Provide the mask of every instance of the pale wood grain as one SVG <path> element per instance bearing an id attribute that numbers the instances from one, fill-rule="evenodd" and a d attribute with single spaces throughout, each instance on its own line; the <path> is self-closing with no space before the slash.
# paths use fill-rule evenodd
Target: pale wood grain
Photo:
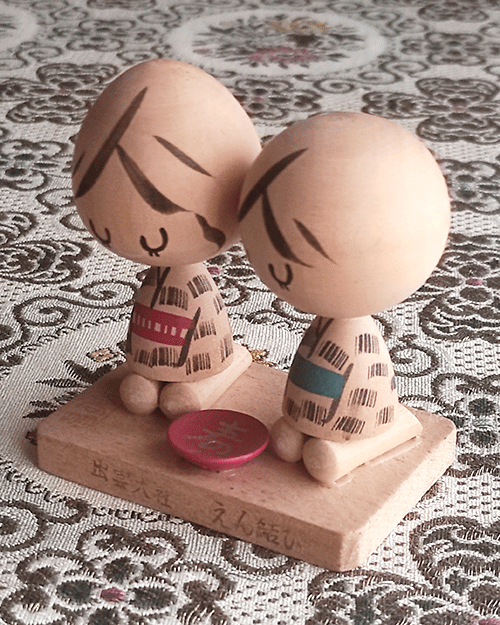
<path id="1" fill-rule="evenodd" d="M 158 411 L 148 416 L 133 416 L 124 409 L 118 395 L 118 386 L 127 371 L 126 364 L 108 375 L 45 420 L 38 429 L 38 454 L 40 467 L 49 472 L 84 485 L 188 520 L 332 570 L 346 570 L 360 565 L 453 461 L 455 430 L 452 421 L 420 411 L 413 411 L 424 427 L 422 435 L 413 446 L 382 462 L 365 464 L 331 488 L 323 486 L 308 474 L 301 463 L 290 464 L 279 460 L 269 449 L 247 465 L 231 472 L 215 473 L 198 468 L 179 458 L 170 448 L 167 439 L 168 420 Z M 287 376 L 284 372 L 254 363 L 225 393 L 215 406 L 248 412 L 269 426 L 281 416 L 281 401 Z"/>

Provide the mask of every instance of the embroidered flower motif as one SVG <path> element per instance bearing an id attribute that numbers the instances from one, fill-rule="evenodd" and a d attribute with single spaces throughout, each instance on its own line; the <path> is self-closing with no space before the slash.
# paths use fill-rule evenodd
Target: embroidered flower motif
<path id="1" fill-rule="evenodd" d="M 429 78 L 417 81 L 416 86 L 422 95 L 416 95 L 403 93 L 373 92 L 364 96 L 363 112 L 395 119 L 405 119 L 422 118 L 417 127 L 417 134 L 425 140 L 440 142 L 451 142 L 465 140 L 480 144 L 500 143 L 500 124 L 499 119 L 500 101 L 496 99 L 499 89 L 493 82 L 476 79 L 453 80 L 446 78 Z"/>
<path id="2" fill-rule="evenodd" d="M 70 161 L 70 154 L 66 145 L 52 141 L 34 142 L 24 139 L 7 139 L 0 142 L 0 184 L 15 190 L 22 191 L 45 188 L 53 177 L 61 177 L 65 165 Z"/>
<path id="3" fill-rule="evenodd" d="M 352 625 L 356 623 L 384 623 L 384 625 L 402 625 L 403 623 L 425 625 L 443 624 L 452 625 L 477 625 L 477 616 L 472 609 L 457 604 L 453 596 L 449 596 L 437 589 L 430 588 L 394 574 L 379 572 L 374 575 L 372 571 L 360 569 L 345 573 L 324 572 L 316 576 L 309 584 L 309 598 L 315 611 L 312 617 L 307 621 L 307 625 Z"/>
<path id="4" fill-rule="evenodd" d="M 237 61 L 255 68 L 272 65 L 286 69 L 292 66 L 306 69 L 312 63 L 319 61 L 339 61 L 347 59 L 351 53 L 362 50 L 366 44 L 364 37 L 353 25 L 340 22 L 336 24 L 314 19 L 307 15 L 293 17 L 283 14 L 272 14 L 266 18 L 250 11 L 247 16 L 208 25 L 205 31 L 198 33 L 193 43 L 195 52 L 205 56 L 220 57 L 227 61 Z"/>
<path id="5" fill-rule="evenodd" d="M 485 40 L 481 35 L 457 33 L 435 33 L 428 33 L 423 37 L 407 39 L 402 42 L 402 52 L 406 54 L 416 54 L 426 56 L 429 63 L 436 64 L 458 64 L 468 66 L 480 65 L 484 63 L 486 58 L 500 55 L 500 46 L 494 41 Z"/>
<path id="6" fill-rule="evenodd" d="M 23 235 L 35 228 L 37 221 L 34 215 L 28 212 L 10 211 L 0 211 L 0 247 L 14 241 Z"/>
<path id="7" fill-rule="evenodd" d="M 487 0 L 481 0 L 471 3 L 470 0 L 446 0 L 446 2 L 431 2 L 423 6 L 419 10 L 419 15 L 425 19 L 434 22 L 453 20 L 468 22 L 479 22 L 488 19 L 488 14 L 484 11 L 489 5 Z M 377 3 L 383 4 L 384 0 L 377 0 Z"/>
<path id="8" fill-rule="evenodd" d="M 42 418 L 48 416 L 58 408 L 65 404 L 99 379 L 104 375 L 110 372 L 117 363 L 124 362 L 123 354 L 112 352 L 108 349 L 103 350 L 98 350 L 88 355 L 90 359 L 96 362 L 108 362 L 108 364 L 101 365 L 95 370 L 89 367 L 83 366 L 73 361 L 69 360 L 64 362 L 64 366 L 68 373 L 67 377 L 45 379 L 36 381 L 40 384 L 49 386 L 53 388 L 62 389 L 61 393 L 50 400 L 33 400 L 30 403 L 34 411 L 24 417 L 27 418 Z M 103 356 L 104 352 L 107 356 L 101 360 L 99 356 Z"/>
<path id="9" fill-rule="evenodd" d="M 78 29 L 70 33 L 66 27 L 55 27 L 54 36 L 69 40 L 68 47 L 73 50 L 97 50 L 101 52 L 118 52 L 127 46 L 129 53 L 136 46 L 146 47 L 159 42 L 161 35 L 152 27 L 146 27 L 134 20 L 118 19 L 113 20 L 93 19 L 88 19 L 80 22 Z"/>
<path id="10" fill-rule="evenodd" d="M 458 598 L 457 602 L 469 607 L 482 617 L 487 624 L 490 619 L 499 620 L 494 616 L 500 612 L 500 583 L 498 577 L 498 569 L 500 562 L 500 527 L 498 522 L 488 526 L 472 519 L 454 516 L 437 518 L 422 524 L 412 532 L 410 547 L 414 558 L 422 574 L 448 596 Z M 480 616 L 475 623 L 481 623 Z"/>
<path id="11" fill-rule="evenodd" d="M 54 63 L 40 67 L 37 71 L 38 81 L 18 78 L 7 79 L 0 87 L 0 102 L 19 102 L 6 114 L 9 120 L 18 123 L 33 123 L 47 121 L 58 124 L 74 124 L 82 121 L 90 106 L 90 102 L 96 99 L 107 82 L 116 75 L 118 69 L 111 65 L 78 65 L 71 63 Z"/>
<path id="12" fill-rule="evenodd" d="M 266 65 L 273 64 L 277 64 L 281 67 L 286 68 L 294 64 L 306 64 L 320 59 L 319 55 L 306 48 L 293 48 L 289 46 L 277 46 L 273 48 L 264 48 L 251 52 L 248 57 L 250 64 L 253 66 L 261 64 Z"/>
<path id="13" fill-rule="evenodd" d="M 232 588 L 232 583 L 227 580 L 212 566 L 201 564 L 179 564 L 186 547 L 181 540 L 167 530 L 149 530 L 137 534 L 116 526 L 103 525 L 82 533 L 74 550 L 40 550 L 20 562 L 16 570 L 17 586 L 0 604 L 1 614 L 13 625 L 23 625 L 32 621 L 33 612 L 37 614 L 37 622 L 47 625 L 58 625 L 62 623 L 85 623 L 91 625 L 115 625 L 159 624 L 171 619 L 184 623 L 205 622 L 205 617 L 211 617 L 214 624 L 228 622 L 218 603 Z"/>
<path id="14" fill-rule="evenodd" d="M 417 299 L 430 299 L 420 314 L 421 325 L 424 332 L 430 336 L 444 340 L 460 341 L 464 339 L 480 338 L 493 344 L 500 343 L 500 237 L 493 235 L 481 235 L 470 237 L 460 234 L 452 234 L 449 238 L 449 243 L 437 268 L 423 287 L 413 297 Z"/>
<path id="15" fill-rule="evenodd" d="M 318 99 L 318 93 L 312 89 L 293 89 L 291 81 L 275 79 L 238 79 L 232 89 L 235 96 L 250 115 L 255 119 L 270 120 L 282 120 L 295 113 L 311 114 L 320 110 Z"/>
<path id="16" fill-rule="evenodd" d="M 38 241 L 22 241 L 3 246 L 0 250 L 0 277 L 8 281 L 34 284 L 59 283 L 67 283 L 79 277 L 82 272 L 79 262 L 90 255 L 91 249 L 87 244 L 70 241 L 44 240 Z"/>
<path id="17" fill-rule="evenodd" d="M 485 214 L 491 214 L 500 212 L 500 166 L 495 163 L 489 163 L 485 161 L 472 161 L 467 163 L 449 159 L 438 162 L 447 181 L 454 211 L 464 211 L 468 210 Z"/>
<path id="18" fill-rule="evenodd" d="M 440 373 L 432 380 L 432 393 L 436 402 L 446 413 L 452 417 L 459 429 L 459 441 L 462 445 L 458 459 L 461 466 L 457 473 L 462 474 L 466 465 L 472 469 L 477 465 L 476 460 L 481 457 L 481 470 L 500 475 L 500 468 L 494 461 L 499 451 L 496 447 L 500 441 L 499 437 L 500 415 L 500 376 L 495 374 L 486 377 L 482 377 L 458 373 Z M 491 456 L 489 462 L 486 456 L 487 450 Z"/>

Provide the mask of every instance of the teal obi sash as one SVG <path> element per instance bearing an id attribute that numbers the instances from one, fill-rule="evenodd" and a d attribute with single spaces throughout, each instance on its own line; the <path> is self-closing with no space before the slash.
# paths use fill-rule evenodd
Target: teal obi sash
<path id="1" fill-rule="evenodd" d="M 297 352 L 292 363 L 289 373 L 289 380 L 298 387 L 305 391 L 329 398 L 339 398 L 342 394 L 345 381 L 344 375 L 332 371 L 315 364 L 305 358 Z"/>

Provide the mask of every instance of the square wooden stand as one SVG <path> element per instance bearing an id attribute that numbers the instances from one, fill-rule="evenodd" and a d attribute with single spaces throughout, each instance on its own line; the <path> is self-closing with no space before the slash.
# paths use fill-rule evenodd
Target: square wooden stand
<path id="1" fill-rule="evenodd" d="M 277 459 L 270 448 L 249 464 L 229 472 L 215 473 L 198 468 L 177 456 L 170 447 L 167 437 L 168 420 L 158 411 L 149 416 L 135 416 L 124 410 L 118 395 L 118 386 L 126 371 L 126 365 L 122 365 L 44 420 L 38 429 L 38 457 L 40 469 L 89 487 L 187 520 L 334 571 L 345 571 L 361 565 L 372 552 L 441 475 L 453 461 L 455 442 L 455 426 L 448 419 L 420 411 L 413 411 L 423 424 L 422 436 L 383 458 L 363 465 L 330 489 L 309 477 L 301 463 L 289 464 Z M 253 364 L 216 403 L 216 407 L 242 411 L 253 415 L 269 426 L 280 416 L 286 373 L 260 364 Z"/>

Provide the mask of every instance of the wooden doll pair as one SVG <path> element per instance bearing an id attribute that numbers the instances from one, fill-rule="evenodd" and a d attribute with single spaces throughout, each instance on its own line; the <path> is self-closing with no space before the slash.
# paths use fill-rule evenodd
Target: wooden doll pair
<path id="1" fill-rule="evenodd" d="M 311 476 L 328 486 L 368 460 L 386 452 L 420 433 L 421 423 L 398 402 L 394 373 L 384 340 L 371 315 L 403 301 L 424 283 L 441 257 L 449 228 L 450 204 L 445 181 L 432 155 L 412 133 L 389 121 L 358 113 L 334 113 L 314 117 L 291 126 L 262 149 L 254 126 L 239 104 L 224 86 L 201 70 L 173 60 L 146 61 L 123 74 L 106 89 L 86 117 L 76 141 L 73 180 L 75 202 L 83 221 L 95 238 L 117 255 L 151 266 L 136 298 L 129 329 L 127 355 L 129 371 L 119 390 L 126 409 L 139 415 L 159 408 L 170 418 L 209 407 L 251 365 L 250 353 L 233 341 L 227 313 L 217 287 L 203 262 L 229 248 L 240 236 L 258 276 L 277 295 L 303 311 L 316 315 L 297 351 L 289 373 L 283 403 L 283 415 L 270 432 L 275 453 L 286 462 L 303 461 Z"/>

